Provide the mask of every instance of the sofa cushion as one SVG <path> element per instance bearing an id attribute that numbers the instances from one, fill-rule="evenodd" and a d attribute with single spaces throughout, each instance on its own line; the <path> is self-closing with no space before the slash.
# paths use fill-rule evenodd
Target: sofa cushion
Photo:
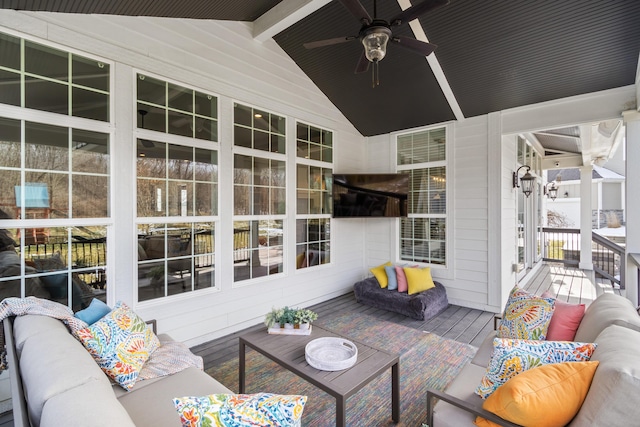
<path id="1" fill-rule="evenodd" d="M 105 303 L 97 298 L 93 298 L 88 308 L 86 308 L 75 313 L 75 317 L 83 321 L 89 325 L 91 325 L 99 320 L 110 312 L 111 308 Z"/>
<path id="2" fill-rule="evenodd" d="M 408 267 L 404 269 L 407 280 L 408 288 L 408 294 L 411 295 L 426 291 L 435 287 L 435 285 L 431 275 L 431 271 L 430 267 L 422 268 L 412 268 Z"/>
<path id="3" fill-rule="evenodd" d="M 393 264 L 390 262 L 386 262 L 386 263 L 370 269 L 370 271 L 374 276 L 377 280 L 381 288 L 386 288 L 388 284 L 388 278 L 385 269 L 386 266 L 390 266 Z"/>
<path id="4" fill-rule="evenodd" d="M 555 299 L 554 312 L 549 325 L 546 338 L 547 340 L 558 341 L 562 340 L 573 341 L 577 330 L 584 315 L 585 311 L 585 304 L 572 304 Z M 543 298 L 553 298 L 553 295 L 546 290 L 542 295 Z"/>
<path id="5" fill-rule="evenodd" d="M 30 337 L 41 334 L 47 334 L 51 331 L 60 330 L 68 334 L 69 332 L 66 326 L 59 320 L 52 317 L 39 315 L 24 315 L 15 317 L 13 325 L 13 330 L 16 350 L 19 358 L 24 344 Z"/>
<path id="6" fill-rule="evenodd" d="M 110 313 L 89 327 L 75 332 L 75 334 L 106 374 L 124 388 L 129 389 L 133 387 L 143 365 L 149 357 L 160 345 L 159 340 L 142 319 L 138 316 L 124 303 L 118 302 Z"/>
<path id="7" fill-rule="evenodd" d="M 494 338 L 494 350 L 485 374 L 475 392 L 483 398 L 487 398 L 499 387 L 510 379 L 527 370 L 547 364 L 566 362 L 589 361 L 596 346 L 592 343 L 557 341 L 518 340 Z"/>
<path id="8" fill-rule="evenodd" d="M 267 425 L 271 427 L 296 427 L 301 425 L 301 419 L 307 396 L 291 395 L 279 395 L 268 393 L 257 393 L 255 394 L 215 394 L 199 397 L 191 396 L 173 399 L 174 404 L 181 418 L 183 426 L 195 427 L 209 425 L 236 426 L 250 426 Z"/>
<path id="9" fill-rule="evenodd" d="M 554 298 L 542 298 L 528 292 L 516 286 L 511 291 L 507 302 L 499 325 L 497 329 L 497 337 L 502 338 L 537 340 L 544 340 L 553 314 L 554 306 Z"/>
<path id="10" fill-rule="evenodd" d="M 631 301 L 621 296 L 607 293 L 601 295 L 589 305 L 585 312 L 584 316 L 576 333 L 575 341 L 583 341 L 594 342 L 597 336 L 606 328 L 616 321 L 623 321 L 640 327 L 640 318 Z"/>
<path id="11" fill-rule="evenodd" d="M 88 426 L 97 427 L 123 427 L 136 426 L 124 408 L 115 397 L 108 381 L 89 380 L 83 384 L 63 391 L 47 400 L 42 411 L 40 427 L 84 427 Z M 90 362 L 95 365 L 94 361 Z"/>
<path id="12" fill-rule="evenodd" d="M 596 426 L 617 427 L 629 426 L 640 420 L 640 405 L 636 404 L 640 383 L 640 332 L 632 329 L 616 325 L 608 327 L 595 338 L 598 346 L 591 359 L 599 361 L 599 366 L 595 374 L 591 387 L 583 405 L 569 427 L 576 427 Z"/>
<path id="13" fill-rule="evenodd" d="M 474 393 L 474 389 L 480 381 L 485 372 L 486 368 L 472 364 L 467 364 L 460 372 L 446 389 L 448 394 L 480 407 L 483 401 L 479 396 Z M 475 416 L 469 412 L 460 409 L 443 401 L 439 401 L 434 405 L 433 416 L 433 423 L 435 427 L 451 427 L 472 426 L 475 419 Z"/>
<path id="14" fill-rule="evenodd" d="M 524 372 L 512 378 L 500 387 L 483 402 L 483 409 L 493 413 L 504 419 L 520 425 L 543 426 L 566 426 L 578 412 L 588 392 L 599 361 L 587 361 L 544 365 Z M 474 424 L 483 427 L 499 427 L 498 425 L 479 416 Z"/>
<path id="15" fill-rule="evenodd" d="M 396 271 L 394 266 L 385 266 L 385 270 L 388 280 L 388 287 L 387 285 L 388 290 L 392 290 L 396 291 L 398 288 L 397 276 Z"/>
<path id="16" fill-rule="evenodd" d="M 474 357 L 471 362 L 472 363 L 485 368 L 489 365 L 490 360 L 493 353 L 493 342 L 496 335 L 496 331 L 490 331 L 485 338 L 478 349 Z"/>
<path id="17" fill-rule="evenodd" d="M 395 266 L 397 285 L 397 291 L 400 292 L 407 292 L 408 290 L 408 285 L 406 276 L 404 272 L 404 267 L 399 266 Z"/>
<path id="18" fill-rule="evenodd" d="M 91 381 L 102 381 L 110 388 L 109 380 L 100 369 L 89 354 L 83 347 L 63 326 L 63 330 L 53 329 L 43 333 L 33 335 L 24 342 L 20 359 L 21 373 L 30 417 L 35 425 L 39 424 L 43 408 L 48 400 L 62 393 Z"/>
<path id="19" fill-rule="evenodd" d="M 172 426 L 177 427 L 181 426 L 180 418 L 173 404 L 172 399 L 181 396 L 200 396 L 219 393 L 233 393 L 231 391 L 201 370 L 191 367 L 172 375 L 163 377 L 158 380 L 154 380 L 144 387 L 138 388 L 138 385 L 131 391 L 119 397 L 119 401 L 129 414 L 136 425 L 141 426 L 167 427 Z M 150 380 L 143 380 L 142 384 Z"/>

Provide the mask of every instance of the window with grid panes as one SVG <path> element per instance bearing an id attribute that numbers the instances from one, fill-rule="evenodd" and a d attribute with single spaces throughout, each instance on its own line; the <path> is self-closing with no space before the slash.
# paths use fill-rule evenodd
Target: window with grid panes
<path id="1" fill-rule="evenodd" d="M 142 74 L 137 74 L 137 128 L 146 129 L 174 135 L 179 135 L 209 141 L 218 141 L 217 97 L 186 87 Z"/>
<path id="2" fill-rule="evenodd" d="M 262 110 L 235 103 L 234 108 L 234 178 L 234 214 L 233 231 L 234 283 L 277 274 L 283 272 L 284 228 L 284 220 L 286 212 L 286 170 L 285 141 L 286 121 L 284 117 Z"/>
<path id="3" fill-rule="evenodd" d="M 332 132 L 302 123 L 297 123 L 297 148 L 296 183 L 297 212 L 296 221 L 296 268 L 298 269 L 330 263 L 330 230 L 332 203 Z"/>
<path id="4" fill-rule="evenodd" d="M 2 86 L 0 93 L 0 103 L 77 117 L 92 119 L 106 122 L 109 121 L 109 102 L 110 70 L 109 64 L 31 41 L 0 33 L 0 79 Z"/>
<path id="5" fill-rule="evenodd" d="M 446 128 L 441 127 L 397 136 L 397 172 L 410 174 L 410 186 L 408 204 L 408 217 L 400 219 L 400 259 L 409 261 L 441 265 L 446 265 L 446 228 L 447 200 L 446 174 L 447 170 L 446 149 Z"/>
<path id="6" fill-rule="evenodd" d="M 217 124 L 217 97 L 200 91 L 138 73 L 137 84 L 137 118 L 138 130 L 146 132 L 143 139 L 138 137 L 136 155 L 138 238 L 138 302 L 215 287 L 215 234 L 218 211 L 218 177 Z M 187 137 L 179 139 L 165 134 Z"/>
<path id="7" fill-rule="evenodd" d="M 0 117 L 0 220 L 17 220 L 18 227 L 0 229 L 0 250 L 3 266 L 0 276 L 0 298 L 33 296 L 54 300 L 70 307 L 75 311 L 87 307 L 94 297 L 106 302 L 107 282 L 107 225 L 110 215 L 110 138 L 105 122 L 109 122 L 110 64 L 101 61 L 0 32 L 0 103 L 24 109 L 29 121 Z M 50 112 L 67 116 L 68 127 L 42 123 L 50 120 Z"/>

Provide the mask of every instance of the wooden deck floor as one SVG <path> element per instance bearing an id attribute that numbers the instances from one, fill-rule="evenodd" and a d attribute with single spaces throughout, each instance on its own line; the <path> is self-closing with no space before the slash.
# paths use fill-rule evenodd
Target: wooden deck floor
<path id="1" fill-rule="evenodd" d="M 417 321 L 401 315 L 357 303 L 352 292 L 350 293 L 310 307 L 322 318 L 344 311 L 357 312 L 374 316 L 380 319 L 436 334 L 440 336 L 473 345 L 477 347 L 492 328 L 494 313 L 452 305 L 439 315 L 427 321 Z M 545 264 L 537 271 L 536 275 L 523 286 L 528 290 L 539 295 L 547 289 L 560 300 L 573 303 L 589 303 L 603 292 L 621 292 L 604 283 L 598 283 L 586 272 L 576 268 L 567 268 L 559 264 Z M 262 328 L 262 323 L 252 327 L 194 347 L 190 350 L 204 358 L 205 369 L 238 356 L 238 336 L 255 329 Z"/>

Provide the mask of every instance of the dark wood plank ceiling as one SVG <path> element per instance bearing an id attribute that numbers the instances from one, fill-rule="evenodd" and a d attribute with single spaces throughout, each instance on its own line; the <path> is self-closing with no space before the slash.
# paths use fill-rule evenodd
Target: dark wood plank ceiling
<path id="1" fill-rule="evenodd" d="M 420 17 L 420 21 L 430 41 L 438 45 L 435 55 L 464 116 L 469 117 L 550 100 L 634 84 L 640 47 L 640 0 L 494 0 L 452 0 L 449 4 Z M 386 58 L 380 62 L 380 86 L 371 88 L 371 73 L 353 74 L 362 47 L 358 41 L 310 50 L 301 47 L 304 42 L 357 34 L 360 26 L 338 0 L 334 0 L 273 38 L 364 136 L 368 136 L 442 122 L 456 118 L 425 58 L 391 45 Z M 0 7 L 19 9 L 79 13 L 96 13 L 253 21 L 282 0 L 243 0 L 215 1 L 193 0 L 88 0 L 84 1 L 0 0 Z M 387 20 L 401 11 L 397 0 L 378 0 L 378 16 Z M 407 24 L 395 29 L 394 34 L 414 37 Z M 362 0 L 364 6 L 373 16 L 373 0 Z"/>

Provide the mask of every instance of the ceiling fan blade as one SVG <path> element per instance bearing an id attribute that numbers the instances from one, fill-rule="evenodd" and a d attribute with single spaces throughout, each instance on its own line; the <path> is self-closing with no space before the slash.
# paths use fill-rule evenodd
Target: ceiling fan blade
<path id="1" fill-rule="evenodd" d="M 323 40 L 305 43 L 302 45 L 307 49 L 311 49 L 338 44 L 350 41 L 357 39 L 357 36 L 345 36 L 347 37 L 342 37 Z"/>
<path id="2" fill-rule="evenodd" d="M 389 21 L 391 26 L 403 24 L 409 22 L 427 12 L 440 6 L 448 4 L 450 0 L 425 0 L 420 3 L 413 6 L 405 10 Z"/>
<path id="3" fill-rule="evenodd" d="M 368 71 L 370 64 L 370 62 L 363 51 L 360 57 L 355 70 L 354 73 L 357 74 L 362 73 Z"/>
<path id="4" fill-rule="evenodd" d="M 340 0 L 344 7 L 355 17 L 359 20 L 362 25 L 367 25 L 371 23 L 372 19 L 368 13 L 359 0 Z"/>
<path id="5" fill-rule="evenodd" d="M 400 36 L 392 37 L 391 41 L 404 48 L 420 54 L 424 56 L 430 55 L 437 47 L 437 45 L 430 43 L 421 41 L 410 37 Z"/>

